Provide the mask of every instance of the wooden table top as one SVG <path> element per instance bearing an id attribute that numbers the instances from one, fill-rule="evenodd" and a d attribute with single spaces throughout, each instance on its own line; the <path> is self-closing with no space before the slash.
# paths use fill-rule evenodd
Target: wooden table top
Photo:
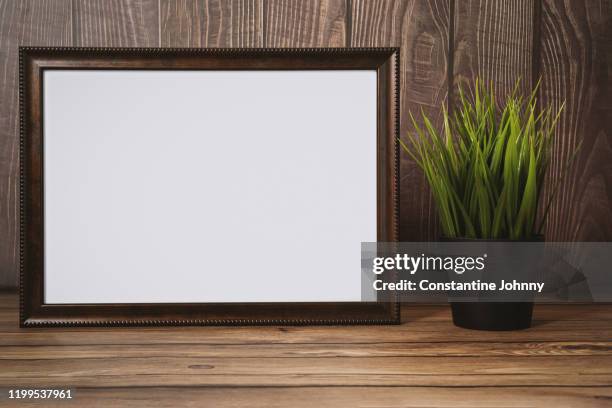
<path id="1" fill-rule="evenodd" d="M 612 407 L 612 305 L 537 305 L 533 328 L 515 332 L 485 332 L 460 329 L 451 324 L 449 306 L 415 305 L 403 306 L 401 326 L 266 327 L 198 327 L 19 329 L 18 324 L 18 302 L 16 294 L 0 294 L 0 388 L 3 394 L 0 405 L 6 404 L 7 388 L 29 388 L 70 387 L 75 389 L 75 406 L 127 407 L 138 406 L 177 406 L 354 407 Z M 22 401 L 15 401 L 14 406 L 28 406 Z M 65 402 L 58 401 L 56 406 L 66 406 Z"/>

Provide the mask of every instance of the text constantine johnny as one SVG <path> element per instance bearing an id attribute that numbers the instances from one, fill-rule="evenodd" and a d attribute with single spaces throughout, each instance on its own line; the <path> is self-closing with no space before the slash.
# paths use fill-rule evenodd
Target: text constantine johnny
<path id="1" fill-rule="evenodd" d="M 417 290 L 430 291 L 528 291 L 541 293 L 545 284 L 541 282 L 528 282 L 508 281 L 502 280 L 498 285 L 494 282 L 483 282 L 479 280 L 468 282 L 458 282 L 454 281 L 446 282 L 431 282 L 427 280 L 423 280 L 416 282 L 409 280 L 402 280 L 395 282 L 385 282 L 376 279 L 373 283 L 373 288 L 378 291 L 388 290 L 393 291 L 413 291 Z"/>

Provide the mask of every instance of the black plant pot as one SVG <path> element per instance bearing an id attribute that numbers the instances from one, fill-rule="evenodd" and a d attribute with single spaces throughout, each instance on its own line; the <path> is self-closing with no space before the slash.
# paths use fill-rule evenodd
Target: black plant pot
<path id="1" fill-rule="evenodd" d="M 453 322 L 456 326 L 464 328 L 478 330 L 501 331 L 506 331 L 526 329 L 531 327 L 533 307 L 534 303 L 530 301 L 506 302 L 493 302 L 482 301 L 478 302 L 451 302 L 451 307 Z M 497 242 L 504 241 L 508 242 L 508 240 L 478 240 L 463 238 L 444 238 L 440 238 L 442 242 L 473 242 L 477 241 L 486 242 Z M 536 236 L 530 240 L 525 240 L 522 242 L 544 242 L 543 236 Z"/>
<path id="2" fill-rule="evenodd" d="M 531 326 L 533 306 L 533 302 L 453 302 L 451 306 L 453 322 L 456 326 L 469 329 L 497 331 L 504 331 L 526 329 Z"/>

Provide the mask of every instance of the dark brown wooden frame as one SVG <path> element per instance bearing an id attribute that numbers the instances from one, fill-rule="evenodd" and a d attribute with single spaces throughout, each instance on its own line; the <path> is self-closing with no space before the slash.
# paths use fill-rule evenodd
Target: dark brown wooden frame
<path id="1" fill-rule="evenodd" d="M 20 284 L 20 326 L 25 327 L 58 326 L 122 326 L 189 325 L 370 324 L 399 324 L 399 305 L 398 301 L 318 303 L 271 303 L 89 304 L 53 305 L 44 303 L 44 263 L 43 122 L 43 71 L 49 69 L 95 69 L 222 70 L 263 69 L 292 70 L 375 69 L 377 73 L 377 233 L 379 241 L 396 242 L 398 235 L 398 208 L 399 186 L 398 180 L 399 78 L 399 48 L 225 49 L 113 48 L 60 48 L 20 47 Z"/>

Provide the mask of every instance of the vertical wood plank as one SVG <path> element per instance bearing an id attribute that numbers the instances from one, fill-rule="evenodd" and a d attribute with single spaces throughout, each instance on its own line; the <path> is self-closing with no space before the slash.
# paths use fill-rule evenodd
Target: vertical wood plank
<path id="1" fill-rule="evenodd" d="M 72 0 L 74 35 L 74 43 L 79 46 L 132 47 L 153 47 L 159 45 L 159 16 L 158 12 L 159 4 L 158 0 Z"/>
<path id="2" fill-rule="evenodd" d="M 266 47 L 342 47 L 347 45 L 346 33 L 347 29 L 347 7 L 346 0 L 322 0 L 310 1 L 288 0 L 272 0 L 265 2 L 264 9 L 265 22 L 264 31 L 265 35 L 264 42 Z"/>
<path id="3" fill-rule="evenodd" d="M 550 212 L 545 234 L 548 240 L 569 241 L 612 241 L 612 3 L 607 1 L 572 2 L 557 0 L 544 0 L 542 10 L 542 31 L 541 52 L 542 84 L 541 95 L 544 103 L 551 104 L 557 109 L 565 102 L 565 109 L 560 119 L 555 137 L 553 155 L 547 186 L 554 185 L 559 179 L 579 141 L 583 139 L 583 146 L 575 165 L 562 181 Z"/>
<path id="4" fill-rule="evenodd" d="M 70 0 L 24 0 L 20 1 L 0 0 L 0 97 L 0 287 L 13 287 L 17 285 L 19 256 L 19 194 L 18 190 L 19 180 L 19 116 L 18 93 L 18 45 L 52 46 L 71 45 L 71 37 Z"/>
<path id="5" fill-rule="evenodd" d="M 448 87 L 448 73 L 449 31 L 451 12 L 449 0 L 404 0 L 400 1 L 386 0 L 354 0 L 351 6 L 351 28 L 350 32 L 351 46 L 401 46 L 400 77 L 401 110 L 400 117 L 400 134 L 403 138 L 412 128 L 408 115 L 410 111 L 419 119 L 421 110 L 431 118 L 434 125 L 440 126 L 442 119 L 442 107 L 447 99 Z M 400 239 L 404 241 L 414 241 L 435 239 L 437 231 L 435 209 L 428 186 L 422 173 L 406 154 L 400 151 Z"/>
<path id="6" fill-rule="evenodd" d="M 458 84 L 472 84 L 476 77 L 493 82 L 498 100 L 502 101 L 513 88 L 517 79 L 521 78 L 521 88 L 528 93 L 534 84 L 533 71 L 534 39 L 534 13 L 537 0 L 500 1 L 496 0 L 459 0 L 455 2 L 454 22 L 453 75 L 452 94 Z"/>
<path id="7" fill-rule="evenodd" d="M 184 47 L 263 47 L 263 25 L 262 0 L 169 0 L 160 3 L 160 18 L 161 46 Z"/>

